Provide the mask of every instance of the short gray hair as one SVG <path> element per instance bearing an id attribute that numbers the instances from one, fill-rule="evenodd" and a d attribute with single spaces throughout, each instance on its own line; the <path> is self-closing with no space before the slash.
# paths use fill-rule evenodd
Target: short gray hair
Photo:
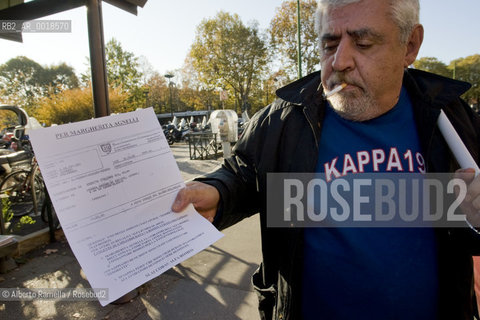
<path id="1" fill-rule="evenodd" d="M 400 30 L 400 39 L 401 43 L 406 43 L 415 25 L 419 24 L 419 13 L 420 9 L 419 0 L 383 0 L 390 2 L 391 14 L 393 20 Z M 331 8 L 341 7 L 350 4 L 359 2 L 363 0 L 319 0 L 316 15 L 315 28 L 319 36 L 321 36 L 322 30 L 322 20 L 327 10 Z"/>

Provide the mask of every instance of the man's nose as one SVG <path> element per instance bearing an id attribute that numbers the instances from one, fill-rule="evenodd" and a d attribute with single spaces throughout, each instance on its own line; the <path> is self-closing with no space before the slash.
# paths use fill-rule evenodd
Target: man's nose
<path id="1" fill-rule="evenodd" d="M 354 68 L 354 59 L 353 55 L 354 51 L 350 44 L 346 41 L 341 41 L 338 45 L 334 57 L 332 64 L 333 71 L 341 72 L 348 71 Z"/>

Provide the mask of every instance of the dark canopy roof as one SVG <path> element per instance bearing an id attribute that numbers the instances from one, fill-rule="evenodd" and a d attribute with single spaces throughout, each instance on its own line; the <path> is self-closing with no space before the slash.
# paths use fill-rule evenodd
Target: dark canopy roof
<path id="1" fill-rule="evenodd" d="M 0 20 L 33 20 L 86 5 L 88 1 L 86 0 L 35 0 L 24 3 L 24 0 L 0 0 Z M 137 15 L 138 6 L 143 8 L 147 0 L 103 0 L 106 2 L 133 14 Z M 21 33 L 16 34 L 6 33 L 0 33 L 0 38 L 23 42 L 22 39 Z"/>

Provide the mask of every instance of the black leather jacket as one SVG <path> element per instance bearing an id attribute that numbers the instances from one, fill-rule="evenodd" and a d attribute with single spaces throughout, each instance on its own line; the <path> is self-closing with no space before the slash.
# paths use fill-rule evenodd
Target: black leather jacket
<path id="1" fill-rule="evenodd" d="M 255 213 L 260 213 L 263 262 L 252 278 L 253 284 L 259 295 L 259 308 L 262 319 L 302 319 L 300 314 L 303 230 L 299 228 L 266 228 L 266 174 L 270 172 L 313 172 L 316 164 L 325 102 L 317 89 L 320 82 L 320 72 L 309 75 L 278 90 L 276 101 L 255 114 L 244 134 L 234 148 L 234 156 L 226 160 L 222 168 L 199 180 L 215 186 L 221 194 L 222 213 L 215 223 L 218 228 L 225 228 Z M 408 91 L 414 107 L 414 115 L 428 172 L 451 172 L 458 167 L 435 124 L 441 108 L 445 111 L 477 163 L 480 157 L 480 119 L 459 96 L 469 89 L 469 84 L 408 68 L 404 76 L 404 85 Z M 472 263 L 471 255 L 480 254 L 480 237 L 469 229 L 443 229 L 437 229 L 440 285 L 439 315 L 443 319 L 472 319 L 473 310 Z"/>

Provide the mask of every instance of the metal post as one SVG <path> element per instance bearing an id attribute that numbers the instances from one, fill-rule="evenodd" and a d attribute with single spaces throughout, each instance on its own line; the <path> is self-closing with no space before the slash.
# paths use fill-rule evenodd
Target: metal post
<path id="1" fill-rule="evenodd" d="M 453 67 L 453 79 L 456 79 L 456 61 L 453 61 L 454 66 Z"/>
<path id="2" fill-rule="evenodd" d="M 172 98 L 171 77 L 172 78 L 175 76 L 172 74 L 166 74 L 164 75 L 168 80 L 169 94 L 169 98 L 170 108 L 172 120 L 173 122 L 173 117 L 174 117 L 173 113 Z"/>
<path id="3" fill-rule="evenodd" d="M 266 83 L 266 105 L 270 104 L 269 103 L 269 93 L 268 82 L 268 78 L 265 83 Z"/>
<path id="4" fill-rule="evenodd" d="M 300 0 L 297 0 L 297 35 L 298 47 L 297 51 L 298 51 L 297 55 L 298 59 L 298 77 L 301 78 L 302 78 L 302 65 L 301 58 L 302 60 L 301 51 L 301 27 L 300 20 L 301 22 L 300 11 Z"/>
<path id="5" fill-rule="evenodd" d="M 172 84 L 173 83 L 169 82 L 169 101 L 171 113 L 172 121 L 173 119 L 173 111 L 172 94 Z"/>
<path id="6" fill-rule="evenodd" d="M 6 234 L 5 225 L 4 225 L 3 210 L 3 198 L 0 197 L 0 234 L 2 235 Z"/>
<path id="7" fill-rule="evenodd" d="M 94 113 L 95 117 L 102 117 L 110 114 L 108 88 L 108 84 L 106 68 L 105 50 L 103 28 L 101 0 L 86 0 L 89 41 L 91 70 L 92 76 L 92 86 L 94 106 Z"/>
<path id="8" fill-rule="evenodd" d="M 55 228 L 54 224 L 52 211 L 53 205 L 47 189 L 45 188 L 45 198 L 46 210 L 48 221 L 49 228 L 50 242 L 54 242 L 56 241 L 55 234 Z"/>
<path id="9" fill-rule="evenodd" d="M 148 88 L 146 88 L 144 89 L 145 101 L 145 108 L 148 108 L 148 98 L 149 92 Z"/>

